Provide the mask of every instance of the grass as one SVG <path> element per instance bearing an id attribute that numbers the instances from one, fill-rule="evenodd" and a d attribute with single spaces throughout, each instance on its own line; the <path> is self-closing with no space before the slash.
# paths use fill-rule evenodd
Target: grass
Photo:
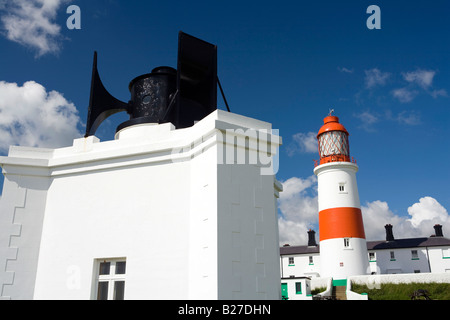
<path id="1" fill-rule="evenodd" d="M 370 300 L 411 300 L 411 294 L 416 290 L 422 289 L 428 291 L 429 295 L 432 300 L 450 300 L 450 283 L 419 283 L 397 284 L 383 284 L 379 285 L 379 289 L 370 289 L 365 285 L 361 285 L 352 283 L 352 291 L 359 293 L 367 293 Z M 423 297 L 418 299 L 424 299 Z"/>

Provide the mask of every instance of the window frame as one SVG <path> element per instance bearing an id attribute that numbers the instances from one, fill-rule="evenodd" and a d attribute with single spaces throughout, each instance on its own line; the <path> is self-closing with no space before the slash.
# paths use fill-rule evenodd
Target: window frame
<path id="1" fill-rule="evenodd" d="M 442 258 L 445 259 L 450 259 L 450 248 L 442 248 Z"/>
<path id="2" fill-rule="evenodd" d="M 302 282 L 295 282 L 295 290 L 297 295 L 301 295 L 302 293 Z M 300 290 L 298 290 L 298 285 L 300 288 Z"/>
<path id="3" fill-rule="evenodd" d="M 127 262 L 126 258 L 103 258 L 99 259 L 95 259 L 94 264 L 95 271 L 94 275 L 93 290 L 93 300 L 100 300 L 100 286 L 102 284 L 107 283 L 106 290 L 106 299 L 101 299 L 102 300 L 123 300 L 125 296 L 126 274 Z M 117 299 L 116 294 L 118 293 L 117 289 L 120 289 L 116 286 L 120 283 L 123 283 L 123 295 L 122 299 Z M 101 267 L 103 263 L 109 263 L 109 274 L 101 274 Z M 117 268 L 118 270 L 118 265 L 124 263 L 124 273 L 116 273 Z"/>
<path id="4" fill-rule="evenodd" d="M 288 257 L 288 266 L 295 266 L 295 262 L 294 257 Z"/>
<path id="5" fill-rule="evenodd" d="M 344 241 L 344 249 L 349 250 L 353 249 L 352 248 L 351 246 L 351 242 L 350 239 L 352 238 L 347 237 L 343 239 Z"/>
<path id="6" fill-rule="evenodd" d="M 390 251 L 390 261 L 396 261 L 395 255 L 395 251 Z"/>

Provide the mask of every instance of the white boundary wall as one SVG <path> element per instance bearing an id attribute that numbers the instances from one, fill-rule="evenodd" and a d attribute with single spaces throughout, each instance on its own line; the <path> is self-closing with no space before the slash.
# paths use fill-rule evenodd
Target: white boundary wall
<path id="1" fill-rule="evenodd" d="M 386 283 L 391 283 L 395 284 L 404 283 L 450 283 L 450 273 L 442 273 L 438 274 L 430 273 L 420 273 L 414 274 L 393 274 L 373 275 L 353 276 L 348 279 L 357 284 L 366 284 L 370 288 L 377 288 L 377 286 Z"/>

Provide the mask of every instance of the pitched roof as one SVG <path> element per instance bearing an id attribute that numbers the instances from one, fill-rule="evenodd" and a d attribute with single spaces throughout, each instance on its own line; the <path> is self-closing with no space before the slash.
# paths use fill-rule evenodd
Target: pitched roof
<path id="1" fill-rule="evenodd" d="M 285 246 L 280 248 L 280 255 L 285 255 L 300 254 L 315 253 L 320 253 L 319 246 Z"/>
<path id="2" fill-rule="evenodd" d="M 450 246 L 450 239 L 443 237 L 423 237 L 421 238 L 414 238 L 400 239 L 396 239 L 392 241 L 367 241 L 367 246 L 368 250 L 394 249 L 403 248 L 425 247 L 444 246 Z"/>
<path id="3" fill-rule="evenodd" d="M 434 236 L 430 237 L 415 238 L 401 239 L 396 239 L 392 241 L 367 241 L 367 249 L 370 250 L 395 249 L 406 248 L 429 247 L 442 246 L 450 246 L 450 239 L 443 237 L 437 237 Z M 280 255 L 308 254 L 316 253 L 320 253 L 320 246 L 284 246 L 280 248 Z"/>

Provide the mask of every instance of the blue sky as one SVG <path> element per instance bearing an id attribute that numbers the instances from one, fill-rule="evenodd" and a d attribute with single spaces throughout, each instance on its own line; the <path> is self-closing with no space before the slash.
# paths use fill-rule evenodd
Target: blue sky
<path id="1" fill-rule="evenodd" d="M 93 53 L 98 50 L 100 75 L 107 90 L 120 100 L 129 101 L 128 83 L 134 78 L 162 65 L 176 66 L 178 38 L 180 30 L 217 45 L 219 76 L 232 112 L 270 122 L 280 131 L 284 144 L 280 151 L 280 167 L 277 178 L 285 184 L 285 192 L 280 199 L 280 241 L 302 244 L 306 241 L 306 228 L 317 228 L 317 199 L 313 160 L 318 158 L 314 138 L 331 108 L 350 133 L 351 154 L 357 161 L 360 168 L 357 178 L 368 238 L 383 239 L 385 223 L 393 223 L 395 236 L 426 236 L 432 234 L 434 223 L 442 223 L 445 231 L 450 236 L 450 194 L 449 190 L 450 170 L 447 164 L 450 154 L 448 129 L 450 113 L 449 1 L 410 1 L 349 0 L 341 1 L 210 1 L 34 0 L 22 1 L 0 0 L 0 137 L 0 152 L 5 155 L 10 144 L 45 147 L 65 146 L 85 132 Z M 116 126 L 127 118 L 124 114 L 114 116 L 101 125 L 97 133 L 102 140 L 112 139 Z M 77 5 L 81 11 L 81 30 L 69 30 L 66 25 L 68 5 Z M 378 5 L 381 11 L 381 29 L 369 30 L 365 24 L 370 15 L 365 12 L 370 5 Z M 226 109 L 219 96 L 219 108 Z"/>

